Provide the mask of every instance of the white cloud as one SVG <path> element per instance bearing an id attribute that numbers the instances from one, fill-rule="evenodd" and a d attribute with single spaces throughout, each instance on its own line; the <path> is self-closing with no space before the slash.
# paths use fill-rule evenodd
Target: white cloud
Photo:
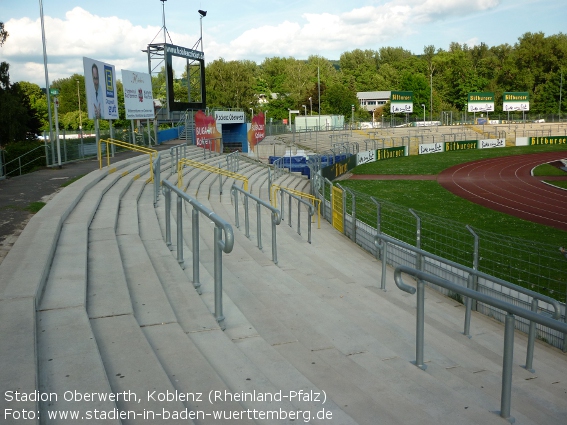
<path id="1" fill-rule="evenodd" d="M 313 54 L 319 54 L 335 60 L 342 52 L 357 48 L 366 49 L 377 49 L 386 43 L 401 45 L 413 34 L 427 30 L 427 24 L 449 17 L 473 14 L 495 8 L 502 0 L 391 0 L 381 4 L 356 8 L 344 13 L 306 13 L 296 19 L 288 19 L 276 25 L 253 26 L 227 42 L 226 35 L 214 28 L 209 35 L 205 29 L 204 40 L 207 62 L 222 57 L 229 60 L 238 59 L 248 59 L 260 61 L 269 56 L 290 56 L 305 58 Z M 82 73 L 82 57 L 86 56 L 116 65 L 116 70 L 123 69 L 146 71 L 147 67 L 147 56 L 140 51 L 155 38 L 156 43 L 163 40 L 159 27 L 133 25 L 130 21 L 113 16 L 105 17 L 94 15 L 79 6 L 67 12 L 64 19 L 45 18 L 50 81 L 67 77 L 74 73 Z M 41 32 L 39 19 L 9 19 L 5 24 L 11 36 L 0 50 L 3 59 L 10 62 L 12 81 L 24 80 L 44 84 Z M 191 47 L 198 38 L 197 34 L 177 34 L 170 34 L 176 45 Z M 257 17 L 251 17 L 251 22 L 256 22 Z"/>

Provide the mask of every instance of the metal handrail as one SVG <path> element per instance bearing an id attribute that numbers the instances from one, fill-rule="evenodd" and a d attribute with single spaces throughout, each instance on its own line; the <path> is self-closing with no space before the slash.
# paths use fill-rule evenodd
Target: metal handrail
<path id="1" fill-rule="evenodd" d="M 196 168 L 200 169 L 238 180 L 244 181 L 244 189 L 248 192 L 248 179 L 246 176 L 225 170 L 219 167 L 215 167 L 211 165 L 184 158 L 180 160 L 179 159 L 177 173 L 178 171 L 178 186 L 180 189 L 183 185 L 183 166 L 186 165 Z"/>
<path id="2" fill-rule="evenodd" d="M 382 270 L 381 289 L 385 290 L 385 278 L 386 280 L 385 266 L 387 259 L 387 244 L 391 243 L 416 254 L 417 267 L 423 270 L 423 259 L 427 258 L 441 262 L 451 267 L 462 271 L 468 274 L 467 287 L 474 290 L 474 277 L 485 279 L 524 294 L 532 298 L 532 311 L 537 312 L 538 304 L 538 300 L 546 302 L 553 306 L 554 312 L 553 317 L 557 320 L 560 316 L 560 303 L 556 300 L 550 297 L 487 274 L 425 251 L 386 235 L 378 233 L 375 237 L 375 246 L 382 251 Z M 535 339 L 535 322 L 530 322 L 530 329 L 528 335 L 526 362 L 525 368 L 530 371 L 534 372 L 532 368 Z M 468 297 L 465 301 L 466 308 L 465 312 L 464 335 L 471 337 L 470 332 L 470 326 L 472 306 L 472 299 Z"/>
<path id="3" fill-rule="evenodd" d="M 27 165 L 33 163 L 39 159 L 46 158 L 45 155 L 40 156 L 33 159 L 22 165 L 21 160 L 22 157 L 31 153 L 38 149 L 44 149 L 44 145 L 42 145 L 28 151 L 21 155 L 3 164 L 0 157 L 0 167 L 3 166 L 6 171 L 4 175 L 2 172 L 2 168 L 0 168 L 0 176 L 7 176 L 11 174 L 17 170 L 15 169 L 9 172 L 7 170 L 7 166 L 13 162 L 18 161 L 18 165 L 19 175 L 22 175 L 21 169 Z"/>
<path id="4" fill-rule="evenodd" d="M 159 191 L 161 183 L 161 153 L 158 153 L 157 157 L 153 162 L 153 169 L 154 177 L 153 175 L 154 193 L 154 207 L 156 206 L 159 198 Z"/>
<path id="5" fill-rule="evenodd" d="M 464 296 L 481 302 L 504 311 L 508 313 L 505 320 L 504 344 L 500 416 L 513 422 L 510 414 L 513 356 L 514 331 L 515 327 L 515 315 L 563 333 L 567 333 L 567 324 L 536 313 L 529 310 L 461 286 L 447 280 L 407 266 L 398 266 L 394 272 L 394 280 L 399 289 L 411 294 L 416 293 L 416 288 L 403 282 L 402 273 L 415 277 L 417 282 L 416 347 L 416 358 L 415 365 L 425 371 L 426 367 L 423 360 L 424 330 L 424 282 L 429 282 Z"/>
<path id="6" fill-rule="evenodd" d="M 272 222 L 272 261 L 276 264 L 278 264 L 277 255 L 276 232 L 276 226 L 281 223 L 281 214 L 279 210 L 267 202 L 257 197 L 237 186 L 233 183 L 231 190 L 231 192 L 234 198 L 235 212 L 235 223 L 237 228 L 240 228 L 238 208 L 238 192 L 242 193 L 246 197 L 244 198 L 245 218 L 245 236 L 250 239 L 249 228 L 248 200 L 249 198 L 256 202 L 257 220 L 257 236 L 258 248 L 262 250 L 261 229 L 261 217 L 260 206 L 263 206 L 271 212 Z"/>
<path id="7" fill-rule="evenodd" d="M 301 235 L 300 224 L 301 210 L 299 206 L 299 203 L 303 203 L 308 209 L 308 243 L 311 243 L 311 224 L 312 218 L 315 213 L 315 208 L 312 204 L 298 196 L 292 193 L 286 188 L 278 187 L 278 189 L 273 192 L 274 204 L 275 201 L 277 190 L 279 190 L 281 195 L 281 215 L 283 221 L 284 211 L 284 194 L 289 194 L 289 215 L 288 219 L 290 228 L 292 226 L 291 219 L 291 198 L 295 199 L 298 203 L 298 209 L 297 230 L 297 234 Z"/>
<path id="8" fill-rule="evenodd" d="M 174 185 L 167 180 L 163 180 L 163 184 L 165 192 L 166 214 L 166 242 L 171 246 L 171 226 L 170 222 L 171 218 L 171 192 L 177 193 L 177 260 L 181 267 L 184 268 L 183 247 L 183 214 L 182 207 L 184 201 L 192 205 L 192 231 L 193 277 L 193 283 L 195 288 L 199 294 L 201 294 L 199 272 L 199 213 L 203 214 L 204 216 L 215 224 L 214 235 L 214 292 L 215 310 L 214 314 L 218 324 L 223 331 L 226 327 L 224 321 L 222 301 L 222 252 L 226 253 L 230 253 L 234 246 L 234 235 L 232 227 L 228 222 Z M 224 233 L 224 241 L 222 236 Z"/>
<path id="9" fill-rule="evenodd" d="M 270 193 L 273 193 L 274 196 L 269 196 L 275 206 L 277 207 L 277 196 L 274 194 L 280 189 L 284 189 L 288 192 L 301 198 L 306 198 L 310 200 L 312 205 L 315 207 L 315 203 L 317 203 L 318 221 L 318 229 L 320 229 L 320 221 L 321 223 L 320 217 L 321 213 L 320 212 L 321 200 L 314 196 L 310 194 L 303 192 L 290 188 L 284 187 L 274 184 L 270 185 Z M 283 204 L 282 207 L 283 210 Z"/>
<path id="10" fill-rule="evenodd" d="M 110 166 L 110 151 L 108 147 L 109 144 L 149 155 L 150 177 L 147 182 L 154 182 L 153 161 L 155 156 L 157 158 L 158 153 L 156 149 L 147 148 L 143 146 L 134 145 L 119 140 L 108 138 L 110 139 L 100 139 L 97 146 L 98 150 L 99 165 L 99 169 L 102 169 L 102 156 L 101 147 L 102 143 L 106 143 L 107 159 L 107 166 Z"/>

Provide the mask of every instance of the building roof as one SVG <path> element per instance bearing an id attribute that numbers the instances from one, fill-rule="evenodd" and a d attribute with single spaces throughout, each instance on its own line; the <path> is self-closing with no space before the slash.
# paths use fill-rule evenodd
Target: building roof
<path id="1" fill-rule="evenodd" d="M 357 98 L 361 100 L 364 99 L 385 99 L 389 100 L 390 99 L 391 91 L 374 91 L 372 92 L 357 92 Z"/>

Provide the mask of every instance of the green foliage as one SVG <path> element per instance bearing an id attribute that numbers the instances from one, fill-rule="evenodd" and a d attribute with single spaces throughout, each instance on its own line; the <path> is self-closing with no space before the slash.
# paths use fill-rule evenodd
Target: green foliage
<path id="1" fill-rule="evenodd" d="M 563 176 L 567 177 L 567 172 L 564 171 L 560 169 L 549 164 L 544 164 L 537 166 L 533 171 L 533 175 L 536 176 Z"/>
<path id="2" fill-rule="evenodd" d="M 35 202 L 33 202 L 28 205 L 25 209 L 27 211 L 33 214 L 37 213 L 38 212 L 46 205 L 46 203 L 39 201 Z"/>
<path id="3" fill-rule="evenodd" d="M 3 148 L 4 152 L 3 159 L 5 166 L 5 173 L 11 176 L 19 175 L 20 173 L 19 167 L 21 164 L 21 173 L 24 174 L 33 171 L 39 166 L 45 165 L 45 159 L 41 159 L 45 157 L 45 151 L 42 143 L 35 141 L 30 141 L 26 142 L 14 142 L 6 144 Z M 19 157 L 21 158 L 17 161 L 15 160 Z"/>

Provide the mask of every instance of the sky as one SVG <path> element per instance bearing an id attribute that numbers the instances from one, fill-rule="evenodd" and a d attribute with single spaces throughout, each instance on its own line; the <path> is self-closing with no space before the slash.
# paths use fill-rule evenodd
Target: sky
<path id="1" fill-rule="evenodd" d="M 280 56 L 306 59 L 313 54 L 337 61 L 343 52 L 359 49 L 378 50 L 382 47 L 401 47 L 415 54 L 422 54 L 424 46 L 431 45 L 447 50 L 451 42 L 472 45 L 483 43 L 492 46 L 507 43 L 513 46 L 525 32 L 543 32 L 547 36 L 566 31 L 564 23 L 567 15 L 567 2 L 562 0 L 362 0 L 349 2 L 342 0 L 243 0 L 239 1 L 211 0 L 129 0 L 0 0 L 0 20 L 10 35 L 0 51 L 0 60 L 10 63 L 10 82 L 28 81 L 45 87 L 45 78 L 40 17 L 40 1 L 43 7 L 49 82 L 76 74 L 83 74 L 83 56 L 114 65 L 117 71 L 123 69 L 148 73 L 147 55 L 141 51 L 150 43 L 163 43 L 163 7 L 168 36 L 166 42 L 192 49 L 200 37 L 200 9 L 208 12 L 202 21 L 205 58 L 207 62 L 220 58 L 227 60 L 252 60 L 260 64 L 266 57 Z"/>

